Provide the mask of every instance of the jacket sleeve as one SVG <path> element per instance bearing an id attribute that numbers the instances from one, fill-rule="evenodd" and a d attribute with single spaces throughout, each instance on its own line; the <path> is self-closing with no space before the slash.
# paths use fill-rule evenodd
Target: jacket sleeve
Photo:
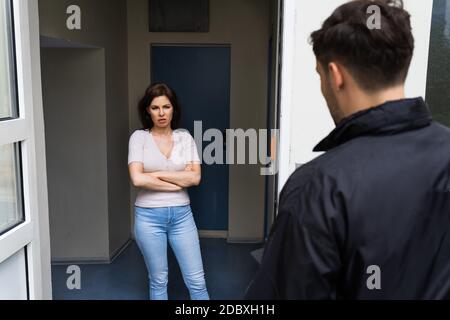
<path id="1" fill-rule="evenodd" d="M 332 185 L 327 183 L 322 179 L 311 179 L 306 183 L 297 184 L 295 179 L 305 178 L 294 175 L 286 185 L 280 197 L 280 207 L 278 216 L 272 228 L 265 250 L 260 268 L 246 293 L 246 299 L 254 300 L 277 299 L 289 300 L 318 299 L 335 299 L 338 274 L 341 265 L 338 247 L 335 240 L 336 236 L 333 228 L 335 216 L 339 216 L 338 208 L 335 208 L 335 202 L 330 195 Z"/>

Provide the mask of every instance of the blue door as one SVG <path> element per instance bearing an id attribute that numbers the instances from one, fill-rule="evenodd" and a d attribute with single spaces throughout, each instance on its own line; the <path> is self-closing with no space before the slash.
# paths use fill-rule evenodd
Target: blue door
<path id="1" fill-rule="evenodd" d="M 151 45 L 151 68 L 152 82 L 164 82 L 173 88 L 177 94 L 181 107 L 181 127 L 189 131 L 194 137 L 194 121 L 202 121 L 203 132 L 211 128 L 216 128 L 223 132 L 230 127 L 230 46 L 211 46 Z M 189 192 L 191 199 L 191 204 L 198 229 L 203 230 L 228 230 L 228 197 L 229 173 L 227 165 L 208 165 L 202 164 L 202 182 L 199 187 L 190 188 Z M 203 142 L 203 146 L 198 146 L 200 154 L 209 142 Z"/>

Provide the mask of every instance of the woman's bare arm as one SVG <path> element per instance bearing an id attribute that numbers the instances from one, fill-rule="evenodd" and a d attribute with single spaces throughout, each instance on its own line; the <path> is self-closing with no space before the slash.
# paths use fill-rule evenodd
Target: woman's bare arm
<path id="1" fill-rule="evenodd" d="M 189 163 L 184 171 L 173 171 L 175 172 L 167 171 L 163 171 L 147 174 L 153 177 L 178 186 L 184 188 L 186 188 L 199 185 L 201 180 L 201 165 L 196 163 Z"/>
<path id="2" fill-rule="evenodd" d="M 146 189 L 154 191 L 178 191 L 182 189 L 182 187 L 170 182 L 164 181 L 151 174 L 144 173 L 143 164 L 138 162 L 134 162 L 129 165 L 129 171 L 131 180 L 134 186 L 140 188 Z"/>

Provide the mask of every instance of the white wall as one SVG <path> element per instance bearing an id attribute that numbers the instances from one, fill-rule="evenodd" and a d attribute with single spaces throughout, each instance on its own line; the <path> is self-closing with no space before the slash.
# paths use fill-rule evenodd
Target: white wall
<path id="1" fill-rule="evenodd" d="M 284 29 L 283 50 L 281 116 L 280 171 L 279 188 L 280 192 L 288 178 L 296 168 L 296 164 L 303 164 L 317 157 L 319 153 L 313 153 L 311 149 L 335 127 L 323 97 L 320 90 L 320 79 L 315 70 L 316 60 L 311 46 L 308 41 L 310 34 L 321 27 L 324 20 L 340 5 L 346 2 L 342 0 L 324 0 L 312 2 L 293 0 L 285 0 L 284 9 Z M 407 96 L 425 96 L 428 58 L 429 38 L 431 26 L 432 1 L 404 0 L 405 8 L 411 13 L 413 32 L 416 42 L 416 48 L 406 86 Z"/>
<path id="2" fill-rule="evenodd" d="M 48 171 L 48 191 L 50 215 L 50 227 L 52 260 L 56 262 L 67 261 L 108 261 L 110 257 L 108 202 L 107 154 L 105 54 L 104 49 L 45 48 L 41 49 L 42 72 L 42 82 L 44 107 L 47 163 Z"/>

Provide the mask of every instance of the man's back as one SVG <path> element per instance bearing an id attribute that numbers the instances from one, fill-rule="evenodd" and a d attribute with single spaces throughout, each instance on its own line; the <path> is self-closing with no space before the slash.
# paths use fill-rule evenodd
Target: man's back
<path id="1" fill-rule="evenodd" d="M 387 103 L 379 107 L 356 114 L 339 125 L 335 131 L 318 146 L 317 150 L 328 152 L 298 170 L 292 175 L 281 194 L 279 216 L 274 227 L 265 253 L 263 266 L 248 292 L 247 298 L 311 299 L 336 298 L 359 299 L 437 299 L 450 298 L 450 130 L 432 121 L 422 99 L 410 99 Z M 269 277 L 270 282 L 262 281 Z"/>

